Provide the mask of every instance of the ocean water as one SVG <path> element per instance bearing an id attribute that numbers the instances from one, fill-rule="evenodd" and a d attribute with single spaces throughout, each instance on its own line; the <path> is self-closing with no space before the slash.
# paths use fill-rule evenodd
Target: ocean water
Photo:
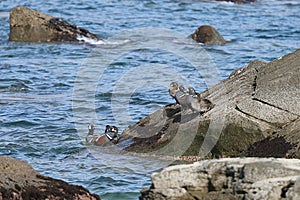
<path id="1" fill-rule="evenodd" d="M 0 154 L 14 157 L 26 161 L 42 174 L 61 179 L 73 184 L 82 185 L 105 200 L 116 199 L 138 199 L 139 191 L 151 184 L 150 175 L 171 163 L 171 162 L 153 158 L 121 154 L 119 147 L 105 148 L 87 145 L 84 140 L 88 124 L 93 121 L 97 133 L 102 133 L 106 124 L 117 125 L 121 131 L 163 106 L 173 102 L 167 91 L 168 84 L 175 80 L 192 86 L 201 91 L 227 77 L 235 69 L 257 59 L 268 62 L 294 51 L 300 47 L 300 2 L 296 0 L 258 0 L 254 3 L 245 5 L 236 5 L 231 3 L 193 0 L 182 0 L 100 1 L 61 1 L 5 0 L 0 2 L 0 113 Z M 102 38 L 101 42 L 87 41 L 79 44 L 67 43 L 52 43 L 48 44 L 9 42 L 9 10 L 17 5 L 26 6 L 63 19 L 87 29 Z M 206 46 L 193 42 L 186 37 L 203 24 L 208 24 L 213 26 L 230 42 L 223 46 Z"/>

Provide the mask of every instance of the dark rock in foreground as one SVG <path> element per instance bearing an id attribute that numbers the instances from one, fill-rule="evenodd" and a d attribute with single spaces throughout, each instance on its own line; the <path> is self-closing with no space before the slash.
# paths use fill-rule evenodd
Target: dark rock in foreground
<path id="1" fill-rule="evenodd" d="M 268 63 L 259 61 L 255 61 L 242 68 L 236 70 L 225 80 L 201 93 L 201 96 L 208 99 L 215 104 L 214 108 L 204 114 L 190 113 L 182 113 L 179 105 L 170 105 L 164 107 L 143 119 L 123 132 L 123 135 L 132 138 L 132 144 L 128 146 L 125 150 L 139 153 L 146 153 L 158 156 L 198 156 L 208 158 L 232 157 L 249 155 L 250 156 L 300 158 L 300 106 L 299 102 L 300 96 L 300 49 L 292 53 Z"/>
<path id="2" fill-rule="evenodd" d="M 92 194 L 87 190 L 80 186 L 71 185 L 63 181 L 44 176 L 35 171 L 33 168 L 26 163 L 15 159 L 10 157 L 0 156 L 0 199 L 7 200 L 19 200 L 23 199 L 38 200 L 50 200 L 63 199 L 70 200 L 68 199 L 77 200 L 99 200 L 100 198 L 98 195 Z"/>
<path id="3" fill-rule="evenodd" d="M 194 33 L 190 35 L 191 38 L 196 41 L 207 45 L 223 45 L 227 42 L 226 41 L 221 35 L 214 27 L 207 25 L 202 25 L 204 26 L 200 26 Z"/>
<path id="4" fill-rule="evenodd" d="M 226 158 L 228 159 L 209 160 L 198 162 L 188 165 L 180 165 L 169 167 L 158 173 L 152 174 L 152 184 L 151 188 L 142 190 L 140 200 L 197 200 L 202 199 L 208 200 L 219 199 L 230 200 L 265 199 L 285 199 L 296 200 L 300 199 L 300 160 L 296 159 L 253 158 Z"/>
<path id="5" fill-rule="evenodd" d="M 14 7 L 10 12 L 10 32 L 9 39 L 10 41 L 27 42 L 48 42 L 71 41 L 78 41 L 77 37 L 82 36 L 96 40 L 100 40 L 97 36 L 84 29 L 80 28 L 65 21 L 59 18 L 56 18 L 42 13 L 25 7 Z"/>

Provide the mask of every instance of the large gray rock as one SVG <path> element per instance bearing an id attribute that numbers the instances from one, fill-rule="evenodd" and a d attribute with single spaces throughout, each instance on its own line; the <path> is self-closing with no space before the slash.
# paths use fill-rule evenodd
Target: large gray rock
<path id="1" fill-rule="evenodd" d="M 299 199 L 300 195 L 300 160 L 296 159 L 252 158 L 227 158 L 216 160 L 207 160 L 188 165 L 179 165 L 166 168 L 160 172 L 152 174 L 152 184 L 151 188 L 145 189 L 141 192 L 140 200 L 199 200 L 226 199 L 230 200 L 235 199 L 247 200 L 254 199 Z"/>
<path id="2" fill-rule="evenodd" d="M 0 200 L 20 200 L 24 199 L 37 200 L 53 200 L 57 199 L 92 200 L 99 200 L 100 198 L 98 195 L 92 194 L 87 190 L 80 186 L 71 185 L 63 181 L 44 176 L 35 171 L 31 166 L 26 163 L 22 161 L 17 160 L 13 158 L 4 156 L 0 156 Z"/>
<path id="3" fill-rule="evenodd" d="M 46 42 L 69 41 L 78 41 L 78 36 L 84 36 L 96 40 L 100 40 L 97 36 L 84 29 L 80 28 L 65 21 L 59 18 L 56 18 L 26 7 L 14 7 L 10 12 L 10 32 L 9 39 L 10 41 L 27 42 Z"/>
<path id="4" fill-rule="evenodd" d="M 230 157 L 247 155 L 256 156 L 260 152 L 265 152 L 262 156 L 286 157 L 293 158 L 299 158 L 300 130 L 300 106 L 299 102 L 300 96 L 300 49 L 292 53 L 268 63 L 258 61 L 254 61 L 246 66 L 236 70 L 225 80 L 201 93 L 201 96 L 208 99 L 216 106 L 205 114 L 187 113 L 182 113 L 179 105 L 170 105 L 164 107 L 143 119 L 123 132 L 123 136 L 132 137 L 132 144 L 127 147 L 126 150 L 141 153 L 158 154 L 171 156 L 178 155 L 192 156 L 225 157 Z M 266 138 L 272 141 L 256 145 L 256 142 L 267 140 Z M 278 137 L 279 137 L 280 148 L 273 148 L 274 144 L 278 144 Z M 172 147 L 167 150 L 163 148 L 167 146 Z M 186 141 L 192 137 L 192 142 Z M 196 132 L 195 136 L 192 132 Z"/>

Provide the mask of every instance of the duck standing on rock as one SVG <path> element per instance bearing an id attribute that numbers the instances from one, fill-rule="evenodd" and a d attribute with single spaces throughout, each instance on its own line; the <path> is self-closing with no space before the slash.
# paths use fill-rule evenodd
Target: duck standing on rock
<path id="1" fill-rule="evenodd" d="M 198 95 L 190 95 L 189 98 L 190 107 L 193 111 L 201 113 L 204 113 L 210 110 L 214 107 L 214 103 L 213 105 L 210 100 L 202 98 L 200 95 L 201 94 L 196 94 Z"/>
<path id="2" fill-rule="evenodd" d="M 190 106 L 189 103 L 189 95 L 187 90 L 186 89 L 183 85 L 179 85 L 179 87 L 177 91 L 176 92 L 175 97 L 177 101 L 181 106 L 184 111 L 188 110 Z"/>
<path id="3" fill-rule="evenodd" d="M 196 92 L 194 88 L 190 86 L 191 87 L 188 87 L 189 96 L 189 100 L 190 108 L 194 111 L 202 113 L 204 113 L 208 111 L 214 107 L 210 100 L 203 98 L 202 98 L 200 93 Z"/>
<path id="4" fill-rule="evenodd" d="M 172 82 L 169 86 L 169 94 L 175 99 L 177 104 L 181 105 L 183 110 L 187 110 L 189 108 L 188 101 L 188 96 L 189 96 L 187 91 L 184 87 L 183 85 L 180 85 L 176 82 Z"/>
<path id="5" fill-rule="evenodd" d="M 185 89 L 183 85 L 179 85 L 177 82 L 172 82 L 169 86 L 169 93 L 176 101 L 176 103 L 180 104 L 182 107 L 183 111 L 190 109 L 195 112 L 204 113 L 208 111 L 214 107 L 214 105 L 207 99 L 202 98 L 199 92 L 198 94 L 193 87 L 188 87 L 188 89 Z"/>
<path id="6" fill-rule="evenodd" d="M 188 86 L 188 91 L 189 95 L 196 95 L 200 94 L 196 92 L 194 88 L 190 86 L 189 88 Z"/>
<path id="7" fill-rule="evenodd" d="M 179 89 L 179 84 L 177 82 L 173 82 L 171 83 L 170 83 L 168 91 L 169 91 L 170 96 L 174 98 L 175 99 L 177 104 L 179 104 L 178 100 L 176 98 L 176 93 Z"/>

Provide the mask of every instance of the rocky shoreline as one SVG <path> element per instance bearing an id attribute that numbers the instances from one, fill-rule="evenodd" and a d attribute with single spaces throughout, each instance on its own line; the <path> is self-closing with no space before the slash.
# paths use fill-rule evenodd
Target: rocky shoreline
<path id="1" fill-rule="evenodd" d="M 187 165 L 179 165 L 166 168 L 161 171 L 152 175 L 152 186 L 141 191 L 140 200 L 197 200 L 201 199 L 205 200 L 222 199 L 228 200 L 239 199 L 293 199 L 295 200 L 300 198 L 300 160 L 296 159 L 253 158 L 225 158 L 227 159 L 210 160 L 202 161 Z"/>
<path id="2" fill-rule="evenodd" d="M 37 172 L 29 165 L 25 162 L 17 160 L 13 158 L 4 156 L 0 156 L 0 200 L 15 200 L 20 199 L 40 200 L 44 199 L 53 200 L 61 199 L 84 200 L 100 200 L 99 196 L 91 193 L 86 189 L 80 186 L 72 185 L 65 182 L 61 180 L 51 178 L 43 175 Z"/>
<path id="3" fill-rule="evenodd" d="M 168 156 L 180 155 L 181 152 L 185 156 L 195 156 L 202 155 L 202 158 L 214 158 L 248 156 L 273 157 L 300 158 L 299 148 L 300 140 L 299 132 L 300 128 L 300 107 L 298 101 L 300 98 L 300 91 L 299 87 L 300 83 L 299 74 L 300 64 L 300 50 L 277 59 L 269 63 L 258 61 L 253 61 L 246 66 L 236 70 L 225 80 L 201 93 L 201 96 L 210 100 L 215 104 L 214 108 L 204 114 L 190 113 L 182 112 L 180 105 L 176 104 L 166 106 L 129 127 L 123 133 L 124 137 L 132 138 L 133 143 L 125 149 L 130 152 L 154 154 Z M 171 144 L 171 141 L 173 146 L 168 150 L 163 148 Z M 187 137 L 193 138 L 190 141 L 185 141 Z"/>
<path id="4" fill-rule="evenodd" d="M 233 71 L 229 78 L 201 93 L 202 97 L 210 99 L 216 106 L 205 114 L 184 113 L 178 104 L 168 105 L 148 116 L 124 131 L 124 135 L 132 138 L 133 142 L 126 150 L 130 152 L 160 156 L 170 156 L 178 154 L 175 149 L 182 150 L 183 137 L 179 137 L 179 142 L 172 144 L 173 150 L 159 151 L 173 142 L 176 134 L 187 136 L 196 130 L 194 138 L 181 157 L 185 160 L 192 161 L 203 159 L 220 158 L 222 159 L 204 160 L 188 165 L 178 165 L 170 167 L 152 175 L 152 186 L 141 191 L 140 200 L 162 200 L 231 199 L 300 199 L 300 193 L 300 106 L 298 102 L 300 98 L 300 49 L 292 53 L 279 58 L 269 63 L 254 61 L 246 66 Z M 221 130 L 215 142 L 210 146 L 205 144 L 210 124 L 214 121 L 221 122 L 222 128 L 213 130 Z M 208 154 L 202 154 L 206 152 L 203 146 L 207 148 L 212 147 Z M 239 158 L 226 158 L 228 157 L 241 157 Z"/>
<path id="5" fill-rule="evenodd" d="M 143 154 L 157 156 L 175 157 L 181 160 L 193 161 L 204 160 L 190 165 L 180 165 L 167 168 L 152 176 L 152 186 L 142 191 L 140 199 L 216 199 L 220 198 L 225 199 L 300 199 L 300 161 L 296 159 L 276 159 L 263 157 L 292 158 L 300 158 L 300 108 L 299 104 L 300 94 L 300 49 L 292 53 L 268 63 L 261 61 L 254 61 L 245 66 L 234 71 L 227 79 L 199 94 L 213 102 L 214 108 L 205 113 L 183 112 L 180 105 L 176 104 L 168 105 L 129 127 L 122 134 L 122 143 L 132 142 L 123 150 L 136 155 Z M 26 163 L 7 157 L 0 157 L 0 199 L 101 199 L 98 195 L 92 194 L 82 187 L 71 185 L 62 181 L 41 175 Z M 98 36 L 65 21 L 24 7 L 17 7 L 10 12 L 10 41 L 29 42 L 47 42 L 78 41 L 78 34 L 96 40 L 101 40 Z M 190 37 L 197 41 L 207 44 L 222 45 L 226 43 L 225 39 L 212 27 L 206 27 L 205 32 L 201 32 L 200 27 Z M 243 156 L 260 157 L 264 158 L 226 158 Z"/>

